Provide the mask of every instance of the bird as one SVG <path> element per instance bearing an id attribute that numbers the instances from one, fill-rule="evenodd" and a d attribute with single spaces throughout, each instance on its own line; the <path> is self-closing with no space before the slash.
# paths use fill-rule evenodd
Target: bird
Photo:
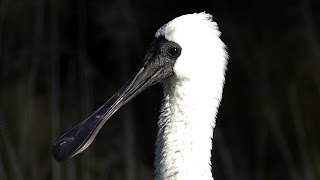
<path id="1" fill-rule="evenodd" d="M 213 180 L 211 169 L 211 156 L 213 132 L 216 124 L 216 117 L 222 96 L 228 60 L 228 55 L 225 44 L 221 39 L 221 33 L 211 14 L 203 12 L 182 15 L 172 20 L 159 28 L 155 34 L 155 38 L 147 49 L 143 62 L 136 72 L 110 99 L 91 115 L 56 140 L 53 146 L 52 151 L 54 158 L 60 162 L 72 157 L 84 151 L 92 142 L 103 125 L 117 110 L 147 88 L 161 82 L 163 89 L 163 100 L 158 121 L 158 131 L 155 146 L 155 159 L 154 163 L 156 180 L 186 180 L 190 179 L 207 180 Z"/>

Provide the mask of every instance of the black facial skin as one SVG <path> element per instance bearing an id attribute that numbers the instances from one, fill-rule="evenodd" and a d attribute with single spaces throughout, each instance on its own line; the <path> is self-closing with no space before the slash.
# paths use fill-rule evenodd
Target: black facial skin
<path id="1" fill-rule="evenodd" d="M 52 149 L 53 157 L 60 162 L 72 157 L 84 151 L 92 142 L 103 125 L 116 111 L 144 90 L 151 86 L 172 75 L 173 73 L 173 68 L 174 64 L 181 53 L 181 47 L 176 43 L 167 40 L 162 36 L 155 39 L 151 44 L 144 58 L 144 62 L 135 75 L 120 88 L 110 99 L 91 115 L 80 123 L 67 132 L 55 141 Z"/>

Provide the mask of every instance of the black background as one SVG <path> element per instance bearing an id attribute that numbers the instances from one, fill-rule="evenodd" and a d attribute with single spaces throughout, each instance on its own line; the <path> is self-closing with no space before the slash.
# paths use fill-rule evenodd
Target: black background
<path id="1" fill-rule="evenodd" d="M 229 61 L 224 92 L 218 115 L 214 138 L 212 163 L 214 177 L 218 180 L 244 179 L 261 180 L 273 179 L 312 180 L 320 179 L 320 44 L 319 40 L 320 2 L 313 0 L 268 0 L 252 1 L 224 0 L 199 1 L 101 0 L 0 0 L 0 179 L 66 179 L 70 180 L 109 179 L 153 179 L 154 144 L 156 135 L 158 113 L 162 96 L 160 84 L 151 88 L 142 94 L 115 114 L 101 131 L 92 145 L 83 153 L 61 164 L 55 162 L 51 155 L 51 146 L 56 138 L 90 114 L 108 99 L 133 73 L 140 64 L 145 51 L 158 28 L 174 18 L 183 14 L 204 11 L 213 15 L 222 33 L 222 39 L 228 47 Z"/>

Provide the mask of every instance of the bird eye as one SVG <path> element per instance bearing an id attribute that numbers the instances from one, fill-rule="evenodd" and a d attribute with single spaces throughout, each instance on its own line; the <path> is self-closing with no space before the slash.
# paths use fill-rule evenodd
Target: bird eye
<path id="1" fill-rule="evenodd" d="M 168 54 L 171 58 L 177 58 L 180 54 L 180 49 L 177 47 L 171 47 L 170 49 L 169 47 Z"/>

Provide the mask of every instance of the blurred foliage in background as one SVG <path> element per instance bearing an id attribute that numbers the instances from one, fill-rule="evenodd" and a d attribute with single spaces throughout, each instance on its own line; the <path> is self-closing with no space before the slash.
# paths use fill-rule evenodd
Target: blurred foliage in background
<path id="1" fill-rule="evenodd" d="M 219 112 L 214 136 L 213 157 L 213 172 L 216 180 L 266 180 L 270 179 L 313 180 L 320 180 L 320 6 L 320 2 L 316 0 L 292 0 L 288 1 L 264 0 L 251 1 L 225 0 L 170 1 L 132 0 L 0 0 L 0 180 L 44 179 L 53 180 L 98 180 L 103 179 L 118 180 L 153 179 L 153 156 L 157 117 L 162 95 L 160 86 L 155 86 L 142 94 L 115 114 L 102 130 L 90 148 L 80 155 L 61 164 L 56 162 L 51 155 L 51 146 L 56 138 L 90 114 L 109 98 L 130 76 L 138 66 L 146 48 L 152 40 L 155 32 L 161 25 L 182 14 L 205 11 L 212 14 L 219 25 L 223 41 L 227 44 L 230 57 L 224 94 Z"/>

